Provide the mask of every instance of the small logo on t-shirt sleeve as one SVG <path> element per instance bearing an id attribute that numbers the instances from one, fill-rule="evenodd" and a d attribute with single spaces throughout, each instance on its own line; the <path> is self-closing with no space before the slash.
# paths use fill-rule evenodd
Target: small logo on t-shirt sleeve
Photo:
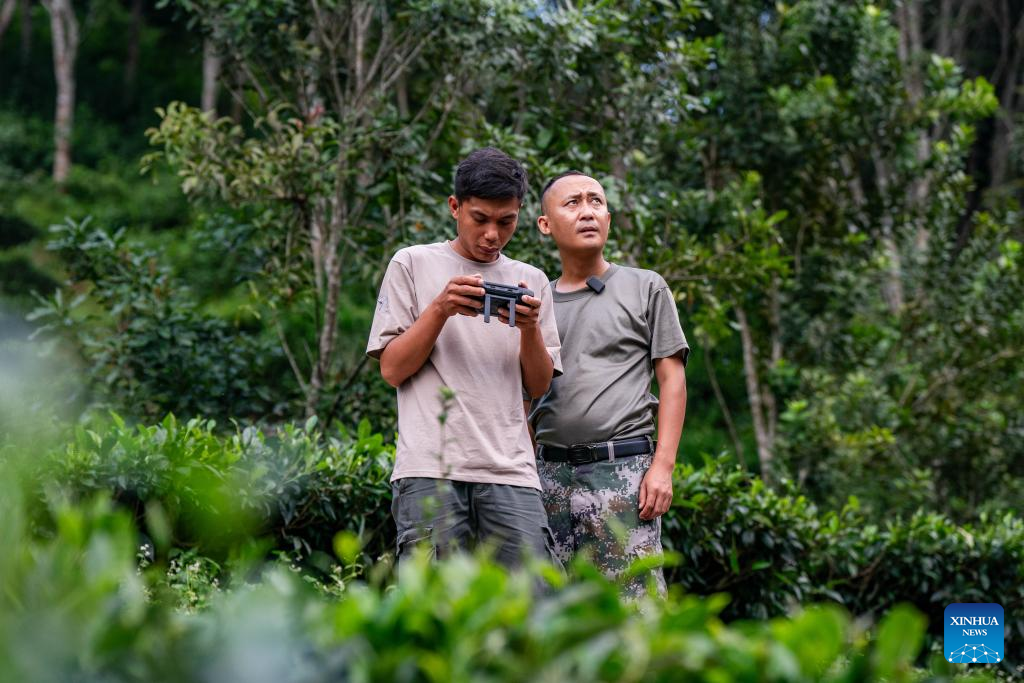
<path id="1" fill-rule="evenodd" d="M 379 312 L 384 313 L 389 313 L 389 297 L 385 294 L 381 294 L 377 300 L 377 308 Z"/>

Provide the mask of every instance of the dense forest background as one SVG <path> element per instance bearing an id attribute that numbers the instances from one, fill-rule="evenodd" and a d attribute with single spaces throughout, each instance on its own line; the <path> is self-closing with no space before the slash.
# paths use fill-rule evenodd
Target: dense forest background
<path id="1" fill-rule="evenodd" d="M 936 620 L 942 600 L 1008 586 L 1024 605 L 1024 536 L 1018 514 L 1024 497 L 1024 3 L 1020 0 L 796 0 L 631 0 L 619 2 L 448 0 L 377 2 L 331 0 L 0 0 L 0 346 L 8 390 L 3 427 L 18 433 L 33 405 L 64 426 L 50 466 L 76 494 L 107 490 L 154 539 L 166 512 L 174 533 L 153 560 L 166 563 L 171 546 L 220 577 L 231 543 L 201 534 L 188 505 L 210 512 L 209 502 L 177 477 L 200 463 L 226 482 L 243 470 L 246 505 L 271 517 L 239 534 L 270 533 L 295 564 L 330 577 L 334 561 L 358 577 L 388 548 L 386 455 L 395 427 L 393 391 L 363 354 L 380 276 L 397 247 L 453 236 L 445 205 L 457 160 L 479 145 L 498 146 L 527 164 L 532 188 L 508 253 L 558 275 L 557 252 L 535 229 L 539 191 L 547 177 L 567 168 L 582 168 L 604 181 L 614 209 L 609 259 L 662 272 L 675 293 L 692 352 L 676 506 L 666 519 L 666 544 L 685 558 L 672 577 L 691 591 L 742 596 L 725 615 L 767 617 L 809 599 L 835 599 L 857 614 L 878 612 L 906 599 Z M 975 558 L 968 567 L 938 560 L 945 542 Z M 338 527 L 354 533 L 359 563 L 336 545 Z"/>
<path id="2" fill-rule="evenodd" d="M 32 313 L 30 327 L 62 335 L 87 381 L 75 395 L 75 410 L 111 407 L 137 419 L 202 416 L 271 422 L 314 415 L 352 427 L 364 418 L 386 434 L 394 428 L 394 401 L 362 351 L 382 266 L 397 247 L 452 234 L 443 208 L 456 161 L 474 145 L 497 144 L 528 163 L 534 188 L 509 251 L 558 275 L 554 249 L 535 232 L 536 191 L 550 174 L 574 165 L 606 179 L 616 204 L 612 259 L 662 271 L 678 295 L 684 326 L 695 347 L 682 458 L 698 464 L 704 455 L 731 457 L 769 480 L 793 479 L 819 503 L 841 505 L 849 494 L 887 513 L 926 505 L 966 520 L 1020 499 L 1022 470 L 1020 210 L 1024 157 L 1021 139 L 1024 6 L 1004 0 L 882 3 L 650 2 L 582 4 L 499 2 L 410 3 L 407 12 L 378 4 L 47 2 L 4 0 L 0 13 L 0 215 L 5 321 Z"/>

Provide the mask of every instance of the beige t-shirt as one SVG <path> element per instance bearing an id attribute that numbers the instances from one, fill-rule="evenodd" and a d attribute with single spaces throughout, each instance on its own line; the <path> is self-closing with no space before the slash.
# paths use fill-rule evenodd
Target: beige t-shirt
<path id="1" fill-rule="evenodd" d="M 398 388 L 398 444 L 392 481 L 407 477 L 430 477 L 469 482 L 507 484 L 541 489 L 523 409 L 519 330 L 504 324 L 495 316 L 486 324 L 482 315 L 475 317 L 456 315 L 447 320 L 424 366 Z M 413 324 L 454 276 L 480 273 L 485 281 L 515 285 L 523 280 L 542 302 L 540 313 L 541 333 L 557 374 L 561 373 L 560 344 L 554 313 L 550 282 L 540 269 L 501 255 L 493 263 L 481 263 L 459 256 L 448 242 L 407 247 L 396 252 L 383 279 L 366 352 L 378 360 L 386 345 Z M 445 412 L 441 395 L 442 386 L 454 392 Z"/>

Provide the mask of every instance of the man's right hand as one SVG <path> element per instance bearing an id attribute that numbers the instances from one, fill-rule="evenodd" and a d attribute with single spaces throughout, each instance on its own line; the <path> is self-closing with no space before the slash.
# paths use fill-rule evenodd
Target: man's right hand
<path id="1" fill-rule="evenodd" d="M 479 274 L 464 276 L 457 276 L 451 279 L 432 304 L 447 318 L 457 314 L 461 315 L 474 316 L 478 315 L 483 306 L 482 302 L 469 297 L 476 296 L 484 297 L 483 277 Z"/>
<path id="2" fill-rule="evenodd" d="M 483 279 L 480 273 L 468 276 L 460 276 L 452 278 L 424 312 L 430 315 L 422 315 L 407 329 L 386 345 L 380 357 L 382 377 L 392 386 L 396 388 L 420 370 L 433 350 L 434 345 L 446 322 L 451 316 L 458 315 L 476 316 L 482 308 L 482 302 L 468 297 L 484 295 Z"/>

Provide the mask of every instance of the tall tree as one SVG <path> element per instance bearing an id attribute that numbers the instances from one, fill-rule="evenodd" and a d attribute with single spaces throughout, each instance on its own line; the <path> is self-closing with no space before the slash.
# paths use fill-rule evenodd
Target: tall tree
<path id="1" fill-rule="evenodd" d="M 54 71 L 56 86 L 56 100 L 54 126 L 54 153 L 53 180 L 59 186 L 63 186 L 69 173 L 71 165 L 71 150 L 75 103 L 75 65 L 79 44 L 79 30 L 71 0 L 42 0 L 43 4 L 50 16 Z"/>
<path id="2" fill-rule="evenodd" d="M 217 101 L 222 59 L 213 40 L 206 38 L 203 43 L 202 80 L 202 91 L 200 108 L 216 117 L 217 111 Z"/>
<path id="3" fill-rule="evenodd" d="M 236 100 L 250 102 L 255 134 L 247 137 L 233 122 L 178 105 L 167 107 L 160 128 L 150 135 L 180 172 L 187 193 L 270 210 L 265 233 L 275 246 L 272 285 L 264 290 L 284 352 L 304 396 L 304 409 L 309 416 L 321 410 L 328 386 L 345 385 L 352 368 L 341 367 L 337 342 L 343 283 L 366 267 L 368 250 L 379 251 L 404 230 L 409 193 L 423 192 L 431 182 L 432 149 L 453 124 L 451 116 L 476 78 L 484 76 L 492 48 L 483 38 L 490 11 L 522 16 L 518 3 L 463 1 L 392 4 L 372 1 L 327 2 L 310 0 L 283 13 L 273 2 L 274 12 L 256 2 L 239 12 L 216 2 L 181 3 L 198 19 L 218 52 L 244 74 L 245 93 L 232 93 Z M 284 317 L 287 308 L 304 305 L 317 334 L 313 345 L 289 332 Z M 415 101 L 403 116 L 402 93 L 410 99 L 408 80 L 416 80 Z M 410 190 L 407 178 L 418 175 L 425 179 Z M 363 253 L 362 265 L 352 256 Z"/>
<path id="4" fill-rule="evenodd" d="M 1017 126 L 1024 109 L 1024 97 L 1021 92 L 1024 76 L 1024 2 L 1020 0 L 942 0 L 938 3 L 926 3 L 919 0 L 902 0 L 897 4 L 898 16 L 913 20 L 900 22 L 901 33 L 921 50 L 928 50 L 953 59 L 970 75 L 983 76 L 994 85 L 1000 106 L 994 119 L 976 143 L 979 166 L 975 171 L 980 191 L 990 189 L 999 194 L 1008 193 L 1019 200 L 1024 199 L 1024 193 L 1013 177 L 1021 168 L 1014 168 L 1013 152 L 1019 145 Z"/>
<path id="5" fill-rule="evenodd" d="M 17 4 L 17 0 L 4 0 L 3 4 L 0 7 L 0 41 L 2 38 L 12 20 Z"/>

